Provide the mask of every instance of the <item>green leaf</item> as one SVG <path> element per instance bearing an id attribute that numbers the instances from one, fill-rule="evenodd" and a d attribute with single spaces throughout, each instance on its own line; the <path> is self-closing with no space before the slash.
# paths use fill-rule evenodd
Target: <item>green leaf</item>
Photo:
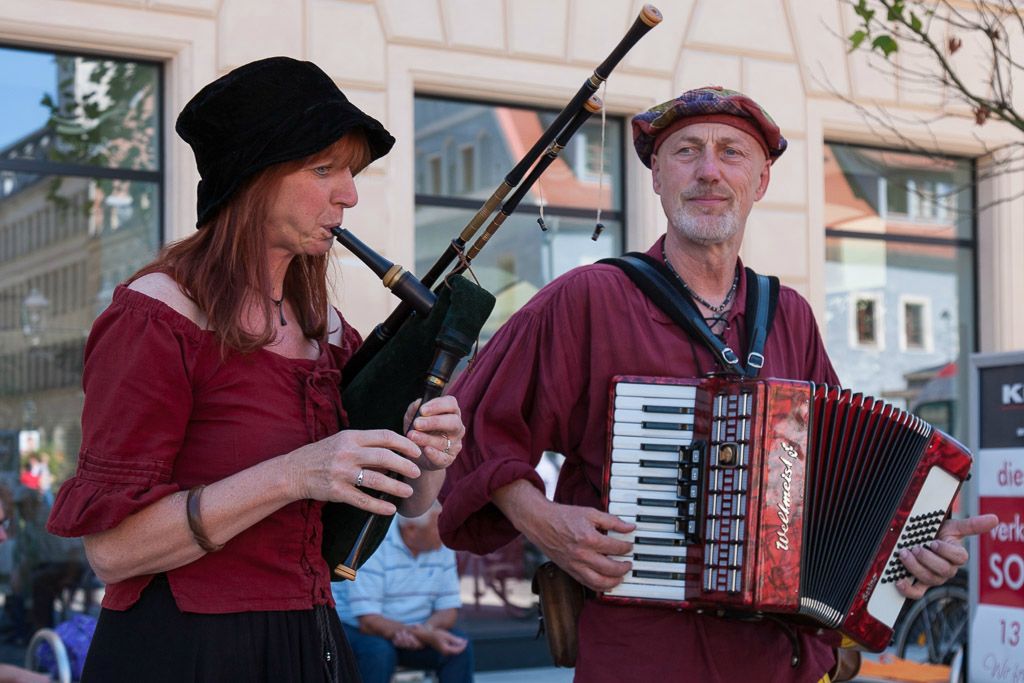
<path id="1" fill-rule="evenodd" d="M 868 8 L 867 0 L 859 0 L 858 4 L 855 7 L 855 13 L 862 18 L 866 27 L 876 12 Z"/>
<path id="2" fill-rule="evenodd" d="M 904 4 L 902 0 L 896 0 L 889 8 L 887 16 L 887 20 L 891 22 L 901 20 L 904 10 Z"/>
<path id="3" fill-rule="evenodd" d="M 923 24 L 920 18 L 912 11 L 910 13 L 910 21 L 912 30 L 919 33 L 922 31 Z"/>
<path id="4" fill-rule="evenodd" d="M 866 31 L 862 30 L 858 30 L 849 36 L 850 48 L 850 52 L 856 50 L 863 42 L 867 37 Z"/>
<path id="5" fill-rule="evenodd" d="M 881 35 L 872 40 L 872 48 L 881 51 L 886 58 L 898 50 L 898 44 L 892 36 L 888 35 Z"/>

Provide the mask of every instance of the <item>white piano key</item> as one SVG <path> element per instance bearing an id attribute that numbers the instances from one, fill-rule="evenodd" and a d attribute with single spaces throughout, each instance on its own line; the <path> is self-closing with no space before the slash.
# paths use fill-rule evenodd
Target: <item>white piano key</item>
<path id="1" fill-rule="evenodd" d="M 626 502 L 611 501 L 609 504 L 609 513 L 619 516 L 628 516 L 632 517 L 641 516 L 647 516 L 666 517 L 666 523 L 668 523 L 676 518 L 673 508 L 653 508 Z"/>
<path id="2" fill-rule="evenodd" d="M 628 561 L 632 563 L 631 577 L 629 581 L 642 582 L 648 581 L 655 582 L 660 582 L 685 581 L 684 575 L 688 569 L 686 563 L 676 562 L 638 561 L 630 557 L 613 557 L 611 558 L 620 561 Z M 667 574 L 678 574 L 679 576 L 674 578 L 667 576 L 663 577 L 641 576 L 636 576 L 635 572 L 655 572 Z M 692 573 L 697 573 L 694 569 Z"/>
<path id="3" fill-rule="evenodd" d="M 641 461 L 654 462 L 663 462 L 667 464 L 674 464 L 679 463 L 680 457 L 678 451 L 648 451 L 636 449 L 625 449 L 613 448 L 610 458 L 612 462 L 621 462 L 640 463 Z"/>
<path id="4" fill-rule="evenodd" d="M 630 396 L 676 398 L 696 399 L 697 387 L 693 385 L 647 384 L 624 382 L 620 382 L 615 385 L 616 396 Z"/>
<path id="5" fill-rule="evenodd" d="M 624 583 L 635 584 L 640 584 L 650 586 L 671 586 L 686 585 L 687 581 L 682 575 L 674 578 L 656 578 L 650 575 L 644 576 L 636 576 L 633 572 L 629 572 L 624 579 Z"/>
<path id="6" fill-rule="evenodd" d="M 680 474 L 680 468 L 677 466 L 664 466 L 658 467 L 641 465 L 638 463 L 619 463 L 613 462 L 611 468 L 611 476 L 654 477 L 658 477 L 678 479 Z M 660 464 L 667 465 L 667 463 L 658 463 Z"/>
<path id="7" fill-rule="evenodd" d="M 675 503 L 680 503 L 674 491 L 670 492 L 656 491 L 625 490 L 617 491 L 613 488 L 610 492 L 610 500 L 616 502 L 631 503 L 642 506 L 638 501 L 642 499 L 650 499 L 660 501 Z M 651 505 L 649 508 L 655 511 L 664 510 L 671 510 L 672 508 L 659 505 Z"/>
<path id="8" fill-rule="evenodd" d="M 685 584 L 681 583 L 669 586 L 623 583 L 605 593 L 608 595 L 626 598 L 641 598 L 677 601 L 685 600 L 686 590 Z"/>
<path id="9" fill-rule="evenodd" d="M 641 484 L 639 477 L 625 477 L 611 476 L 609 481 L 610 489 L 613 494 L 620 490 L 627 490 L 643 492 L 646 491 L 655 491 L 675 494 L 677 488 L 677 484 L 663 484 L 646 482 Z"/>
<path id="10" fill-rule="evenodd" d="M 632 552 L 632 556 L 652 555 L 679 558 L 687 557 L 690 551 L 690 546 L 674 546 L 650 545 L 639 543 L 635 543 Z"/>
<path id="11" fill-rule="evenodd" d="M 655 521 L 639 520 L 634 516 L 623 514 L 619 514 L 612 512 L 625 521 L 635 525 L 638 530 L 647 531 L 655 531 L 670 532 L 675 531 L 675 523 L 670 521 L 660 522 Z"/>
<path id="12" fill-rule="evenodd" d="M 653 398 L 646 397 L 624 396 L 615 396 L 614 403 L 615 409 L 632 410 L 642 411 L 646 414 L 657 415 L 662 414 L 669 409 L 675 410 L 679 409 L 692 412 L 696 407 L 695 399 L 661 397 Z M 683 412 L 678 414 L 688 414 Z"/>
<path id="13" fill-rule="evenodd" d="M 642 437 L 635 435 L 624 435 L 613 432 L 612 443 L 613 449 L 629 449 L 647 452 L 649 449 L 643 448 L 643 446 L 657 446 L 670 447 L 674 449 L 678 449 L 682 447 L 689 446 L 692 442 L 692 432 L 679 432 L 680 438 L 674 439 L 662 437 Z M 668 451 L 677 454 L 678 450 Z M 682 437 L 687 434 L 690 436 Z"/>
<path id="14" fill-rule="evenodd" d="M 684 540 L 684 536 L 681 532 L 671 531 L 634 530 L 627 532 L 608 531 L 608 537 L 635 543 L 637 538 L 644 539 L 642 538 L 660 539 L 666 541 L 671 541 Z M 658 546 L 662 548 L 668 546 Z"/>
<path id="15" fill-rule="evenodd" d="M 627 555 L 608 555 L 609 558 L 618 561 L 631 562 L 634 571 L 647 571 L 681 573 L 689 571 L 695 571 L 701 562 L 695 559 L 688 562 L 686 556 L 664 554 L 660 555 L 648 553 L 632 553 Z"/>
<path id="16" fill-rule="evenodd" d="M 613 429 L 614 438 L 620 437 L 641 437 L 649 443 L 656 439 L 663 439 L 672 445 L 681 446 L 689 445 L 693 439 L 693 429 L 678 429 L 647 428 L 637 423 L 622 423 L 616 422 Z"/>
<path id="17" fill-rule="evenodd" d="M 694 414 L 688 414 L 647 412 L 640 410 L 615 408 L 613 419 L 614 423 L 627 423 L 660 422 L 690 425 L 691 427 L 694 423 Z"/>

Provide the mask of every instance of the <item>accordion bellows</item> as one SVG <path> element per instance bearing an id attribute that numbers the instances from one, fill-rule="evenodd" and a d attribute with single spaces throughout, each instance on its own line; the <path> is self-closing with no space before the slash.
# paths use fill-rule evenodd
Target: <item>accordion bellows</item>
<path id="1" fill-rule="evenodd" d="M 725 377 L 689 380 L 620 376 L 612 379 L 608 454 L 604 490 L 606 509 L 638 527 L 633 533 L 613 535 L 633 542 L 632 569 L 622 584 L 600 596 L 604 599 L 737 614 L 769 613 L 801 623 L 839 630 L 865 648 L 878 651 L 887 647 L 904 600 L 894 583 L 908 575 L 896 553 L 933 540 L 970 468 L 971 455 L 963 445 L 915 416 L 875 398 L 839 388 L 787 380 L 741 380 Z"/>

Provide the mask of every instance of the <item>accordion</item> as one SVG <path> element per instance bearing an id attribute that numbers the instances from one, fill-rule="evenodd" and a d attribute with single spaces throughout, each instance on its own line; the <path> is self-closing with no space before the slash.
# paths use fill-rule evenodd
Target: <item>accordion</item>
<path id="1" fill-rule="evenodd" d="M 933 541 L 971 467 L 971 453 L 957 441 L 910 414 L 874 398 L 835 387 L 788 380 L 717 377 L 690 380 L 619 376 L 612 378 L 608 456 L 605 469 L 604 500 L 607 511 L 637 526 L 633 532 L 608 534 L 633 543 L 632 554 L 616 558 L 633 562 L 622 584 L 600 595 L 600 600 L 658 605 L 723 613 L 771 614 L 804 624 L 838 630 L 868 650 L 880 651 L 889 644 L 894 624 L 905 601 L 894 584 L 908 575 L 897 552 Z"/>

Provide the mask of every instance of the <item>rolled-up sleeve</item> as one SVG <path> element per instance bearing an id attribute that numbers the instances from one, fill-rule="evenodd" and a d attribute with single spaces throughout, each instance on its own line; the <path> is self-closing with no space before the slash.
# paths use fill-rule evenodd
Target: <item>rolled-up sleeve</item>
<path id="1" fill-rule="evenodd" d="M 47 527 L 50 532 L 62 536 L 82 536 L 114 528 L 127 517 L 181 488 L 170 477 L 183 441 L 192 408 L 192 368 L 202 332 L 183 317 L 176 318 L 161 302 L 121 287 L 110 307 L 96 320 L 86 346 L 83 384 L 85 395 L 82 418 L 82 442 L 76 474 L 60 487 Z"/>
<path id="2" fill-rule="evenodd" d="M 440 496 L 444 504 L 439 523 L 442 540 L 451 548 L 482 554 L 491 552 L 513 540 L 520 533 L 491 501 L 494 491 L 522 478 L 544 493 L 545 484 L 535 468 L 545 450 L 565 452 L 572 448 L 573 421 L 580 417 L 576 410 L 589 382 L 585 345 L 576 343 L 587 323 L 573 292 L 571 278 L 539 292 L 527 306 L 512 317 L 488 343 L 469 371 L 463 373 L 450 392 L 458 398 L 467 429 L 463 451 L 449 470 Z"/>

